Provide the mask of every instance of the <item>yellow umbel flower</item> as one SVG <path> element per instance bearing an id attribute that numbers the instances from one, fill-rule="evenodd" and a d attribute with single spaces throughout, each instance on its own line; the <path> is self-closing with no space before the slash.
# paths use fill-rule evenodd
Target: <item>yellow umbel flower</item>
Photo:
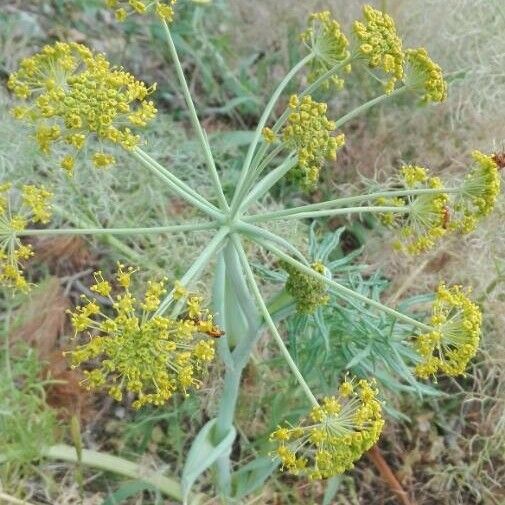
<path id="1" fill-rule="evenodd" d="M 323 75 L 328 71 L 348 58 L 350 54 L 348 50 L 349 43 L 338 22 L 333 19 L 329 11 L 313 13 L 309 18 L 308 28 L 301 35 L 301 39 L 308 47 L 314 55 L 310 65 L 309 82 L 313 82 Z M 344 80 L 337 75 L 333 75 L 323 83 L 322 87 L 327 89 L 332 85 L 339 90 L 344 86 Z M 346 71 L 350 71 L 350 65 L 345 68 Z"/>
<path id="2" fill-rule="evenodd" d="M 300 181 L 302 187 L 311 188 L 318 182 L 320 169 L 326 160 L 336 160 L 337 151 L 346 143 L 344 134 L 334 137 L 330 135 L 335 129 L 335 124 L 326 117 L 327 104 L 314 101 L 309 95 L 299 99 L 297 95 L 292 95 L 289 102 L 289 107 L 292 111 L 289 115 L 283 133 L 284 140 L 289 149 L 295 150 L 298 156 L 298 164 L 291 174 L 296 180 Z"/>
<path id="3" fill-rule="evenodd" d="M 50 200 L 53 196 L 46 188 L 27 185 L 22 187 L 20 195 L 16 195 L 10 183 L 0 184 L 0 285 L 3 285 L 13 291 L 20 291 L 25 293 L 30 290 L 30 285 L 24 276 L 22 263 L 34 255 L 31 246 L 22 244 L 17 234 L 25 229 L 29 222 L 38 223 L 47 223 L 51 216 Z"/>
<path id="4" fill-rule="evenodd" d="M 339 389 L 337 396 L 325 398 L 320 406 L 313 408 L 308 418 L 299 426 L 279 426 L 269 438 L 277 444 L 277 449 L 273 454 L 280 462 L 283 469 L 298 475 L 305 475 L 312 479 L 328 478 L 342 473 L 352 468 L 357 460 L 377 442 L 382 431 L 384 423 L 381 404 L 377 399 L 378 392 L 373 382 L 354 379 L 350 381 L 346 380 Z"/>
<path id="5" fill-rule="evenodd" d="M 399 239 L 394 245 L 399 249 L 411 254 L 419 254 L 425 252 L 434 247 L 437 242 L 447 231 L 448 195 L 443 192 L 432 194 L 409 195 L 403 198 L 381 198 L 377 200 L 377 205 L 391 206 L 405 209 L 405 213 L 387 212 L 380 216 L 381 221 L 388 226 L 399 228 Z M 427 168 L 410 165 L 402 167 L 402 184 L 409 189 L 428 189 L 443 190 L 442 181 L 437 177 L 430 177 Z"/>
<path id="6" fill-rule="evenodd" d="M 287 262 L 281 262 L 282 268 L 288 273 L 288 277 L 285 287 L 286 291 L 295 299 L 298 312 L 304 314 L 313 314 L 317 308 L 328 303 L 329 299 L 327 292 L 328 288 L 324 281 L 314 278 L 302 272 Z M 313 270 L 323 275 L 326 270 L 322 262 L 316 261 L 311 266 Z"/>
<path id="7" fill-rule="evenodd" d="M 416 374 L 423 379 L 434 375 L 438 372 L 443 372 L 451 376 L 456 376 L 464 373 L 470 359 L 475 356 L 479 344 L 482 319 L 481 312 L 477 305 L 471 301 L 460 286 L 447 287 L 442 283 L 438 289 L 432 311 L 431 324 L 434 328 L 431 332 L 417 336 L 415 347 L 422 360 L 416 367 Z"/>
<path id="8" fill-rule="evenodd" d="M 447 97 L 447 84 L 444 78 L 442 68 L 432 60 L 424 48 L 408 49 L 406 52 L 406 60 L 408 64 L 407 76 L 405 80 L 406 85 L 412 89 L 421 91 L 423 93 L 422 102 L 443 102 Z"/>
<path id="9" fill-rule="evenodd" d="M 394 89 L 395 83 L 403 78 L 405 57 L 402 48 L 402 41 L 397 35 L 394 21 L 390 16 L 366 4 L 363 9 L 365 22 L 355 21 L 353 26 L 355 34 L 359 43 L 359 55 L 363 58 L 367 60 L 370 67 L 381 69 L 390 77 L 385 86 L 386 93 L 391 93 Z"/>
<path id="10" fill-rule="evenodd" d="M 120 294 L 112 297 L 113 285 L 104 279 L 101 272 L 95 273 L 95 282 L 91 290 L 109 299 L 113 307 L 114 315 L 107 316 L 96 301 L 83 296 L 83 303 L 71 313 L 71 319 L 76 333 L 89 331 L 89 341 L 70 352 L 72 366 L 76 367 L 87 361 L 94 361 L 95 368 L 85 371 L 86 378 L 85 382 L 88 389 L 105 389 L 112 398 L 121 401 L 124 392 L 130 392 L 137 396 L 132 407 L 139 408 L 147 404 L 162 405 L 180 390 L 186 395 L 189 389 L 199 388 L 200 378 L 209 363 L 214 357 L 214 341 L 205 335 L 218 332 L 211 314 L 201 307 L 201 297 L 190 296 L 186 303 L 186 314 L 177 319 L 154 314 L 166 292 L 165 281 L 149 281 L 142 300 L 135 299 L 129 288 L 134 268 L 125 269 L 124 265 L 119 264 L 116 279 L 121 288 Z"/>
<path id="11" fill-rule="evenodd" d="M 102 54 L 94 54 L 85 46 L 75 43 L 58 43 L 51 46 L 45 46 L 40 53 L 21 61 L 19 70 L 10 76 L 8 86 L 19 99 L 27 101 L 27 105 L 14 107 L 11 114 L 34 127 L 36 141 L 41 151 L 48 155 L 57 146 L 61 155 L 60 164 L 67 173 L 71 174 L 75 164 L 75 157 L 85 146 L 88 138 L 95 138 L 101 147 L 91 156 L 96 167 L 103 167 L 114 163 L 114 157 L 104 152 L 106 145 L 113 143 L 129 150 L 139 144 L 140 138 L 131 129 L 145 127 L 154 118 L 156 111 L 153 102 L 146 99 L 156 86 L 150 88 L 120 68 L 111 66 Z"/>
<path id="12" fill-rule="evenodd" d="M 169 23 L 173 21 L 174 15 L 174 11 L 173 7 L 177 0 L 169 0 L 161 1 L 157 0 L 153 1 L 129 0 L 105 0 L 106 6 L 111 9 L 114 9 L 117 21 L 124 22 L 128 16 L 132 14 L 139 14 L 143 15 L 151 12 L 155 12 L 159 18 Z"/>
<path id="13" fill-rule="evenodd" d="M 490 214 L 495 205 L 501 189 L 501 179 L 499 169 L 495 159 L 476 150 L 472 152 L 472 157 L 474 161 L 474 166 L 465 178 L 461 187 L 461 191 L 457 196 L 454 203 L 454 217 L 451 219 L 450 228 L 464 233 L 468 233 L 474 230 L 479 220 Z"/>

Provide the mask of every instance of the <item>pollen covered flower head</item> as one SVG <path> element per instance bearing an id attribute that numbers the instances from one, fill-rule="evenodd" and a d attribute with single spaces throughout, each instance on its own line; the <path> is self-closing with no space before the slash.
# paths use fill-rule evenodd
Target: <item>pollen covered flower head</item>
<path id="1" fill-rule="evenodd" d="M 165 280 L 148 282 L 144 296 L 137 300 L 130 291 L 131 277 L 134 271 L 119 264 L 115 282 L 120 288 L 120 293 L 112 297 L 113 284 L 103 278 L 101 271 L 95 274 L 95 283 L 90 290 L 110 300 L 114 312 L 108 316 L 97 300 L 83 297 L 83 303 L 70 315 L 76 333 L 88 332 L 88 342 L 70 352 L 72 366 L 76 367 L 85 362 L 91 361 L 98 364 L 85 372 L 87 389 L 105 389 L 109 395 L 119 402 L 125 392 L 133 393 L 136 398 L 132 406 L 137 409 L 147 404 L 162 405 L 178 391 L 187 394 L 188 390 L 198 388 L 207 366 L 214 358 L 214 341 L 206 335 L 216 331 L 212 315 L 201 307 L 202 298 L 192 294 L 187 298 L 183 315 L 176 319 L 155 314 L 166 291 Z"/>
<path id="2" fill-rule="evenodd" d="M 149 88 L 122 69 L 111 65 L 102 54 L 94 54 L 82 44 L 58 42 L 44 47 L 40 52 L 21 61 L 19 70 L 10 76 L 8 86 L 18 98 L 27 103 L 11 109 L 13 116 L 33 126 L 36 141 L 42 153 L 49 154 L 55 149 L 60 157 L 60 165 L 68 174 L 72 173 L 78 152 L 83 152 L 89 138 L 96 140 L 97 146 L 91 157 L 95 166 L 104 167 L 115 163 L 114 156 L 107 151 L 114 143 L 129 151 L 140 143 L 140 137 L 132 130 L 146 126 L 155 117 L 156 109 L 152 101 L 147 99 L 155 87 Z"/>
<path id="3" fill-rule="evenodd" d="M 353 468 L 355 462 L 367 451 L 376 444 L 382 431 L 384 423 L 381 404 L 377 398 L 378 392 L 373 382 L 353 379 L 342 383 L 336 396 L 325 398 L 320 406 L 313 408 L 308 417 L 298 426 L 280 426 L 271 434 L 270 439 L 278 445 L 273 455 L 281 462 L 281 468 L 297 475 L 305 475 L 312 479 L 328 478 L 342 473 Z"/>
<path id="4" fill-rule="evenodd" d="M 337 65 L 347 59 L 349 55 L 348 47 L 349 43 L 346 37 L 342 31 L 339 23 L 333 19 L 329 11 L 313 13 L 309 18 L 309 23 L 308 27 L 301 35 L 302 40 L 315 55 L 310 64 L 309 82 L 313 82 Z M 323 83 L 322 87 L 328 89 L 330 85 L 339 90 L 343 88 L 344 80 L 337 75 L 333 75 Z M 350 71 L 350 65 L 343 70 Z"/>
<path id="5" fill-rule="evenodd" d="M 406 85 L 412 89 L 419 90 L 422 94 L 422 102 L 443 102 L 447 97 L 447 85 L 441 67 L 432 60 L 424 48 L 410 49 L 406 50 L 407 74 L 405 81 Z"/>
<path id="6" fill-rule="evenodd" d="M 104 0 L 107 7 L 114 10 L 115 12 L 116 19 L 121 22 L 125 21 L 128 16 L 132 14 L 137 14 L 144 15 L 153 12 L 161 19 L 169 23 L 173 21 L 174 15 L 174 6 L 177 0 L 163 0 L 165 1 L 155 0 L 144 1 L 138 0 Z"/>
<path id="7" fill-rule="evenodd" d="M 327 104 L 314 101 L 309 95 L 300 99 L 298 96 L 294 95 L 290 97 L 289 106 L 291 112 L 288 117 L 286 126 L 283 131 L 283 138 L 288 148 L 296 151 L 298 158 L 298 165 L 291 171 L 291 175 L 305 188 L 312 188 L 318 182 L 320 170 L 326 160 L 336 160 L 337 151 L 345 144 L 345 135 L 332 136 L 331 134 L 335 129 L 335 123 L 326 117 Z"/>
<path id="8" fill-rule="evenodd" d="M 427 194 L 409 195 L 403 198 L 380 198 L 376 201 L 378 205 L 397 207 L 405 209 L 405 213 L 399 212 L 385 212 L 380 218 L 384 225 L 399 228 L 399 238 L 395 244 L 397 248 L 411 254 L 420 254 L 433 248 L 437 242 L 447 231 L 446 225 L 449 199 L 447 193 L 441 192 L 433 194 Z M 428 170 L 422 167 L 410 165 L 402 167 L 402 183 L 408 189 L 438 189 L 443 190 L 443 184 L 440 178 L 430 176 Z"/>
<path id="9" fill-rule="evenodd" d="M 16 233 L 23 231 L 27 226 L 29 222 L 46 224 L 51 216 L 50 200 L 53 194 L 45 188 L 28 185 L 24 185 L 19 193 L 9 183 L 0 184 L 0 285 L 4 286 L 13 291 L 28 292 L 30 289 L 30 285 L 23 275 L 23 263 L 34 255 L 31 246 L 22 244 Z"/>
<path id="10" fill-rule="evenodd" d="M 468 294 L 459 286 L 447 287 L 442 283 L 438 289 L 433 305 L 431 321 L 432 331 L 421 335 L 416 338 L 415 347 L 421 358 L 421 362 L 416 367 L 416 374 L 422 378 L 428 378 L 440 371 L 450 376 L 456 376 L 464 373 L 470 360 L 475 356 L 479 344 L 482 320 L 482 315 L 478 306 L 468 298 Z"/>
<path id="11" fill-rule="evenodd" d="M 389 77 L 385 87 L 386 93 L 391 93 L 394 89 L 395 83 L 403 78 L 404 72 L 405 55 L 402 49 L 402 42 L 397 34 L 394 20 L 387 14 L 375 9 L 369 5 L 363 7 L 364 22 L 359 21 L 355 21 L 353 26 L 355 35 L 357 37 L 359 45 L 359 55 L 363 58 L 367 60 L 370 67 L 382 69 Z"/>
<path id="12" fill-rule="evenodd" d="M 286 291 L 295 299 L 298 312 L 304 314 L 311 314 L 315 312 L 317 308 L 328 303 L 329 298 L 327 293 L 328 288 L 324 281 L 312 277 L 298 270 L 297 268 L 286 262 L 281 262 L 282 268 L 288 273 L 288 277 L 285 287 Z M 321 262 L 317 261 L 311 265 L 312 269 L 321 274 L 325 273 L 325 267 Z"/>
<path id="13" fill-rule="evenodd" d="M 457 196 L 454 203 L 454 214 L 451 220 L 450 228 L 465 233 L 472 232 L 476 227 L 479 220 L 489 215 L 493 209 L 500 193 L 501 185 L 501 178 L 498 166 L 495 159 L 491 156 L 486 155 L 479 151 L 473 151 L 472 154 L 474 165 L 463 181 L 461 191 Z"/>

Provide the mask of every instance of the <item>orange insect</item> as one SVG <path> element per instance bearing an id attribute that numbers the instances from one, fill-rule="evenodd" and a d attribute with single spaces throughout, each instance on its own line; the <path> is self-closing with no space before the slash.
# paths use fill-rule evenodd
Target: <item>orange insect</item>
<path id="1" fill-rule="evenodd" d="M 211 337 L 216 339 L 221 337 L 225 335 L 225 332 L 218 327 L 216 326 L 209 331 L 205 333 Z"/>
<path id="2" fill-rule="evenodd" d="M 450 215 L 450 210 L 448 206 L 444 206 L 443 213 L 443 221 L 442 225 L 444 229 L 447 229 L 450 221 L 451 216 Z"/>
<path id="3" fill-rule="evenodd" d="M 493 161 L 497 164 L 499 169 L 501 169 L 505 168 L 505 151 L 500 152 L 502 153 L 495 153 L 492 157 Z"/>

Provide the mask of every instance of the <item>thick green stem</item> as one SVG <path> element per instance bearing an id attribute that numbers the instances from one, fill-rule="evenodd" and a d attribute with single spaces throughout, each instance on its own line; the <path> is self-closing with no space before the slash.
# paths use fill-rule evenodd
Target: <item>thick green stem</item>
<path id="1" fill-rule="evenodd" d="M 180 60 L 167 23 L 164 19 L 162 22 L 168 44 L 169 51 L 172 58 L 183 93 L 184 97 L 189 113 L 191 122 L 196 132 L 203 151 L 208 168 L 219 199 L 220 205 L 223 210 L 230 210 L 224 194 L 215 163 L 208 141 L 207 137 L 200 123 L 184 73 Z"/>
<path id="2" fill-rule="evenodd" d="M 236 235 L 232 235 L 233 242 L 236 247 L 251 288 L 259 306 L 261 312 L 281 352 L 293 374 L 302 388 L 307 397 L 314 406 L 319 406 L 318 402 L 290 354 L 279 333 L 265 303 L 255 279 L 254 274 L 251 268 L 245 251 L 239 239 Z"/>
<path id="3" fill-rule="evenodd" d="M 164 180 L 173 191 L 187 201 L 205 213 L 216 219 L 222 218 L 222 213 L 208 202 L 200 195 L 159 164 L 139 148 L 135 148 L 132 152 L 135 157 L 147 168 L 159 177 Z"/>
<path id="4" fill-rule="evenodd" d="M 243 190 L 256 149 L 260 141 L 263 129 L 266 125 L 269 118 L 277 102 L 285 88 L 291 80 L 314 56 L 312 53 L 305 57 L 292 68 L 277 87 L 265 108 L 257 126 L 253 139 L 249 147 L 234 194 L 231 206 L 232 216 L 236 213 L 241 202 L 243 194 Z"/>
<path id="5" fill-rule="evenodd" d="M 155 488 L 167 496 L 182 503 L 182 494 L 180 484 L 176 481 L 160 474 L 147 471 L 145 467 L 124 459 L 107 454 L 85 449 L 83 448 L 80 460 L 80 464 L 117 474 L 128 478 L 141 480 Z M 61 460 L 74 463 L 79 462 L 75 448 L 67 445 L 60 444 L 44 449 L 43 456 L 49 459 Z M 193 505 L 202 504 L 207 497 L 201 494 L 192 496 L 189 502 Z"/>
<path id="6" fill-rule="evenodd" d="M 222 244 L 224 240 L 229 233 L 230 229 L 226 227 L 222 227 L 202 251 L 198 258 L 194 261 L 188 270 L 180 280 L 182 285 L 186 286 L 193 281 L 196 276 L 198 276 Z M 163 314 L 168 308 L 173 300 L 174 290 L 172 290 L 161 303 L 155 314 L 158 316 Z"/>
<path id="7" fill-rule="evenodd" d="M 281 219 L 285 219 L 290 216 L 308 212 L 317 211 L 330 208 L 341 207 L 345 205 L 359 203 L 377 199 L 382 197 L 387 198 L 448 193 L 458 193 L 462 190 L 458 188 L 446 188 L 442 189 L 409 189 L 389 191 L 384 191 L 362 195 L 347 197 L 316 203 L 272 212 L 253 215 L 243 217 L 242 220 L 246 222 L 252 223 L 269 221 Z"/>
<path id="8" fill-rule="evenodd" d="M 432 331 L 432 327 L 416 320 L 381 303 L 365 296 L 332 280 L 294 259 L 273 245 L 264 241 L 253 238 L 255 240 L 278 257 L 292 265 L 300 271 L 308 275 L 324 282 L 332 288 L 337 295 L 344 299 L 352 298 L 360 301 L 405 322 L 417 327 L 426 332 Z"/>
<path id="9" fill-rule="evenodd" d="M 208 230 L 219 227 L 220 223 L 215 221 L 211 222 L 151 227 L 129 228 L 91 228 L 47 229 L 27 229 L 14 233 L 18 237 L 28 236 L 50 236 L 73 235 L 124 235 L 149 234 L 158 234 Z"/>
<path id="10" fill-rule="evenodd" d="M 253 300 L 250 295 L 237 253 L 233 244 L 229 242 L 224 251 L 216 270 L 216 276 L 214 286 L 214 293 L 216 308 L 220 309 L 220 322 L 224 327 L 227 333 L 219 340 L 218 348 L 222 359 L 225 365 L 225 372 L 222 391 L 216 420 L 214 437 L 218 443 L 229 433 L 233 426 L 243 370 L 249 360 L 250 354 L 259 334 L 259 320 L 256 313 Z M 215 465 L 218 488 L 223 496 L 229 496 L 231 491 L 231 468 L 230 453 L 226 452 L 217 460 Z M 247 322 L 242 328 L 227 324 L 231 318 L 237 317 L 239 311 L 243 313 Z M 230 346 L 234 342 L 238 342 L 232 353 Z M 239 331 L 241 335 L 234 335 L 229 332 Z M 228 315 L 229 310 L 234 313 Z M 231 293 L 226 292 L 230 289 Z"/>

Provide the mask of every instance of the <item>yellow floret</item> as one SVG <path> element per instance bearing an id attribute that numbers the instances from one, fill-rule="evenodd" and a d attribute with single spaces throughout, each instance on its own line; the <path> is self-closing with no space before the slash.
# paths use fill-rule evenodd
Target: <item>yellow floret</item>
<path id="1" fill-rule="evenodd" d="M 282 469 L 298 475 L 305 475 L 312 479 L 328 478 L 342 473 L 352 468 L 357 460 L 377 442 L 382 431 L 384 423 L 381 405 L 377 398 L 378 391 L 372 382 L 352 379 L 343 383 L 337 396 L 325 398 L 322 403 L 311 410 L 307 419 L 297 426 L 279 426 L 271 435 L 269 439 L 278 446 L 272 455 L 280 461 Z"/>
<path id="2" fill-rule="evenodd" d="M 364 18 L 364 22 L 356 21 L 353 26 L 355 34 L 359 42 L 359 53 L 361 57 L 365 59 L 372 68 L 380 68 L 390 77 L 385 86 L 386 92 L 391 93 L 394 89 L 395 83 L 403 78 L 405 57 L 402 48 L 402 41 L 397 35 L 394 21 L 390 16 L 368 5 L 363 8 Z"/>
<path id="3" fill-rule="evenodd" d="M 313 100 L 309 95 L 300 99 L 294 94 L 289 101 L 289 106 L 292 112 L 289 114 L 287 122 L 283 132 L 283 137 L 288 148 L 295 150 L 298 156 L 298 164 L 291 172 L 292 177 L 299 181 L 304 188 L 311 188 L 318 182 L 320 169 L 327 160 L 336 160 L 337 152 L 345 143 L 345 135 L 330 136 L 335 129 L 335 123 L 326 118 L 327 105 Z"/>
<path id="4" fill-rule="evenodd" d="M 423 379 L 434 375 L 439 371 L 451 376 L 463 375 L 470 359 L 474 357 L 477 351 L 480 339 L 482 316 L 479 307 L 468 298 L 467 294 L 459 285 L 448 288 L 442 283 L 438 289 L 436 298 L 433 304 L 431 321 L 432 331 L 421 335 L 417 337 L 415 347 L 421 358 L 421 362 L 416 366 L 416 374 Z"/>
<path id="5" fill-rule="evenodd" d="M 147 126 L 155 116 L 156 109 L 152 101 L 146 99 L 155 89 L 155 85 L 149 88 L 122 69 L 112 66 L 102 54 L 94 54 L 82 44 L 59 42 L 51 46 L 46 46 L 38 53 L 21 61 L 19 70 L 10 76 L 8 86 L 18 98 L 29 102 L 29 107 L 14 107 L 11 114 L 33 126 L 37 143 L 42 153 L 49 154 L 56 149 L 62 154 L 60 164 L 67 173 L 72 174 L 78 152 L 82 151 L 88 139 L 92 138 L 100 141 L 101 145 L 116 144 L 130 151 L 140 143 L 140 137 L 131 130 Z M 115 159 L 111 153 L 99 152 L 93 155 L 94 166 L 103 167 L 114 163 Z"/>
<path id="6" fill-rule="evenodd" d="M 160 304 L 160 297 L 165 294 L 165 280 L 149 281 L 143 300 L 138 302 L 129 289 L 133 268 L 119 264 L 116 278 L 122 289 L 121 293 L 112 298 L 115 315 L 106 316 L 96 301 L 84 298 L 85 303 L 71 312 L 71 320 L 77 334 L 92 329 L 94 337 L 90 334 L 88 342 L 70 352 L 72 366 L 76 367 L 87 361 L 93 361 L 95 368 L 87 372 L 85 383 L 89 389 L 105 389 L 112 398 L 120 402 L 125 391 L 135 394 L 134 409 L 147 404 L 162 405 L 178 391 L 187 394 L 187 389 L 199 387 L 202 376 L 209 362 L 214 359 L 214 340 L 207 338 L 202 328 L 207 321 L 212 331 L 217 331 L 208 312 L 201 308 L 201 297 L 191 296 L 192 303 L 186 307 L 188 315 L 177 319 L 153 314 Z M 95 276 L 97 283 L 90 289 L 102 295 L 110 297 L 111 286 L 98 271 Z"/>
<path id="7" fill-rule="evenodd" d="M 307 45 L 314 55 L 310 63 L 309 82 L 314 82 L 339 64 L 344 62 L 349 57 L 349 53 L 348 49 L 349 43 L 338 22 L 333 19 L 329 11 L 324 11 L 313 13 L 309 18 L 308 28 L 301 35 L 302 41 Z M 322 84 L 323 89 L 327 89 L 331 86 L 338 90 L 342 89 L 345 81 L 337 74 L 333 74 L 325 81 Z M 349 67 L 342 70 L 349 70 Z"/>

